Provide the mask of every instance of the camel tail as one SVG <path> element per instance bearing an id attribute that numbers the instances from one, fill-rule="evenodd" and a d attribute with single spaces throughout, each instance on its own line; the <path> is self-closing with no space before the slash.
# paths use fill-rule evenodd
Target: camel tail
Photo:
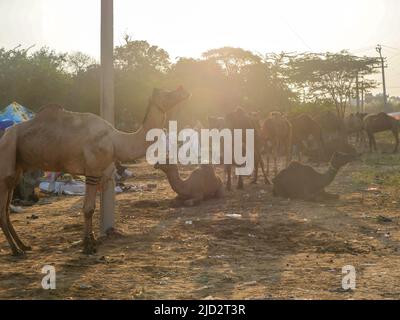
<path id="1" fill-rule="evenodd" d="M 0 140 L 0 155 L 1 153 L 0 162 L 0 180 L 7 181 L 7 179 L 14 178 L 16 174 L 16 164 L 17 142 L 18 136 L 16 126 L 8 129 Z"/>

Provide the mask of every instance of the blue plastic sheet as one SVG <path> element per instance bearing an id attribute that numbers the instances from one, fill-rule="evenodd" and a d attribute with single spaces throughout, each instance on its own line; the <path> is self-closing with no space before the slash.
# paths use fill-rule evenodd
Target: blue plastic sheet
<path id="1" fill-rule="evenodd" d="M 34 117 L 34 113 L 27 108 L 18 104 L 18 103 L 14 102 L 8 106 L 3 110 L 0 113 L 0 127 L 1 129 L 5 129 L 15 124 L 16 124 L 27 121 L 33 118 Z"/>

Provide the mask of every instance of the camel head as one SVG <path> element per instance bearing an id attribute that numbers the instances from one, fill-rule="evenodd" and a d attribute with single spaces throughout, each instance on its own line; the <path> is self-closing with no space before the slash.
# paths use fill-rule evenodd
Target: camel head
<path id="1" fill-rule="evenodd" d="M 150 99 L 150 104 L 157 106 L 161 110 L 166 113 L 167 112 L 180 103 L 190 98 L 191 94 L 180 85 L 177 89 L 172 91 L 155 88 Z"/>
<path id="2" fill-rule="evenodd" d="M 225 127 L 225 119 L 222 117 L 208 116 L 208 124 L 210 129 L 221 129 Z"/>
<path id="3" fill-rule="evenodd" d="M 164 171 L 162 172 L 166 173 L 174 171 L 178 171 L 178 167 L 177 164 L 169 164 L 168 157 L 167 159 L 167 163 L 163 164 L 157 163 L 154 165 L 154 169 Z"/>
<path id="4" fill-rule="evenodd" d="M 351 162 L 356 161 L 360 159 L 360 155 L 356 154 L 350 154 L 338 152 L 335 152 L 332 157 L 330 163 L 333 168 L 338 169 Z"/>

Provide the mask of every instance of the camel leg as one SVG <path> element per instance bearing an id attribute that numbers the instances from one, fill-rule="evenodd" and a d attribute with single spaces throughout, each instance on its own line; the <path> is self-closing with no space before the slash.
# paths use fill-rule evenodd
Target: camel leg
<path id="1" fill-rule="evenodd" d="M 215 197 L 221 199 L 219 198 L 224 198 L 225 196 L 225 190 L 223 185 L 222 183 L 216 193 Z"/>
<path id="2" fill-rule="evenodd" d="M 265 184 L 266 184 L 270 185 L 271 183 L 268 178 L 268 173 L 265 172 L 264 162 L 260 154 L 260 164 L 264 179 Z"/>
<path id="3" fill-rule="evenodd" d="M 6 211 L 7 218 L 8 228 L 15 242 L 20 249 L 24 251 L 31 251 L 32 249 L 31 247 L 24 244 L 19 237 L 16 232 L 11 222 L 10 217 L 10 209 L 9 211 L 10 204 L 12 200 L 13 194 L 13 189 L 9 189 L 11 190 L 8 194 L 8 198 L 7 202 Z"/>
<path id="4" fill-rule="evenodd" d="M 189 206 L 189 207 L 197 205 L 201 202 L 204 198 L 202 194 L 198 194 L 200 195 L 195 195 L 193 198 L 186 200 L 183 202 L 185 206 Z"/>
<path id="5" fill-rule="evenodd" d="M 372 133 L 371 132 L 367 132 L 367 134 L 369 142 L 369 147 L 371 154 L 373 151 L 373 143 L 374 137 Z"/>
<path id="6" fill-rule="evenodd" d="M 84 240 L 83 245 L 84 247 L 83 252 L 86 254 L 92 254 L 96 252 L 96 241 L 94 236 L 93 229 L 92 219 L 95 209 L 96 205 L 97 183 L 89 184 L 87 180 L 83 210 L 85 222 L 84 227 Z"/>
<path id="7" fill-rule="evenodd" d="M 399 141 L 399 133 L 397 129 L 393 129 L 392 131 L 395 139 L 395 147 L 393 151 L 393 153 L 397 153 L 398 149 Z"/>
<path id="8" fill-rule="evenodd" d="M 232 165 L 225 165 L 224 168 L 224 170 L 226 174 L 227 178 L 226 185 L 226 189 L 229 191 L 231 191 L 231 173 Z"/>
<path id="9" fill-rule="evenodd" d="M 253 178 L 251 183 L 253 184 L 257 184 L 258 176 L 258 171 L 260 158 L 259 160 L 258 156 L 255 162 L 255 166 L 254 169 Z"/>
<path id="10" fill-rule="evenodd" d="M 10 190 L 5 184 L 1 184 L 3 185 L 0 185 L 0 226 L 5 236 L 7 241 L 11 247 L 12 253 L 15 256 L 19 256 L 24 254 L 24 251 L 18 247 L 13 238 L 11 233 L 9 229 L 9 225 L 7 217 L 7 211 L 10 209 L 7 207 Z"/>
<path id="11" fill-rule="evenodd" d="M 274 175 L 276 178 L 278 171 L 278 163 L 279 151 L 279 147 L 277 146 L 274 152 Z"/>
<path id="12" fill-rule="evenodd" d="M 329 193 L 324 190 L 323 190 L 317 194 L 317 198 L 321 200 L 338 200 L 340 195 L 336 194 Z"/>
<path id="13" fill-rule="evenodd" d="M 238 180 L 237 189 L 242 190 L 244 187 L 243 181 L 243 177 L 241 174 L 238 178 Z"/>
<path id="14" fill-rule="evenodd" d="M 378 152 L 376 140 L 374 134 L 372 135 L 373 149 L 375 152 Z"/>

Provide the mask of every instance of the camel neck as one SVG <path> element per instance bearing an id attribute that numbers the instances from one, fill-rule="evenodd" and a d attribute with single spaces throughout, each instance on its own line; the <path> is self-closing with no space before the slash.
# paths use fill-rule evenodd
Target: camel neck
<path id="1" fill-rule="evenodd" d="M 177 166 L 173 169 L 169 170 L 166 172 L 167 178 L 170 184 L 172 189 L 178 194 L 183 195 L 188 192 L 188 190 L 185 184 L 185 181 L 181 179 Z"/>
<path id="2" fill-rule="evenodd" d="M 133 133 L 124 133 L 120 131 L 115 130 L 113 136 L 113 142 L 115 150 L 115 156 L 117 160 L 124 162 L 131 161 L 142 157 L 146 155 L 147 148 L 154 142 L 150 141 L 146 141 L 146 136 L 148 131 L 152 129 L 158 128 L 162 129 L 164 125 L 165 121 L 165 113 L 162 112 L 158 106 L 149 105 L 148 109 L 149 108 L 142 126 L 137 132 Z"/>
<path id="3" fill-rule="evenodd" d="M 333 181 L 337 174 L 339 169 L 336 168 L 331 165 L 333 164 L 329 164 L 329 167 L 327 171 L 323 174 L 323 178 L 322 183 L 323 187 L 325 187 L 327 186 Z"/>

